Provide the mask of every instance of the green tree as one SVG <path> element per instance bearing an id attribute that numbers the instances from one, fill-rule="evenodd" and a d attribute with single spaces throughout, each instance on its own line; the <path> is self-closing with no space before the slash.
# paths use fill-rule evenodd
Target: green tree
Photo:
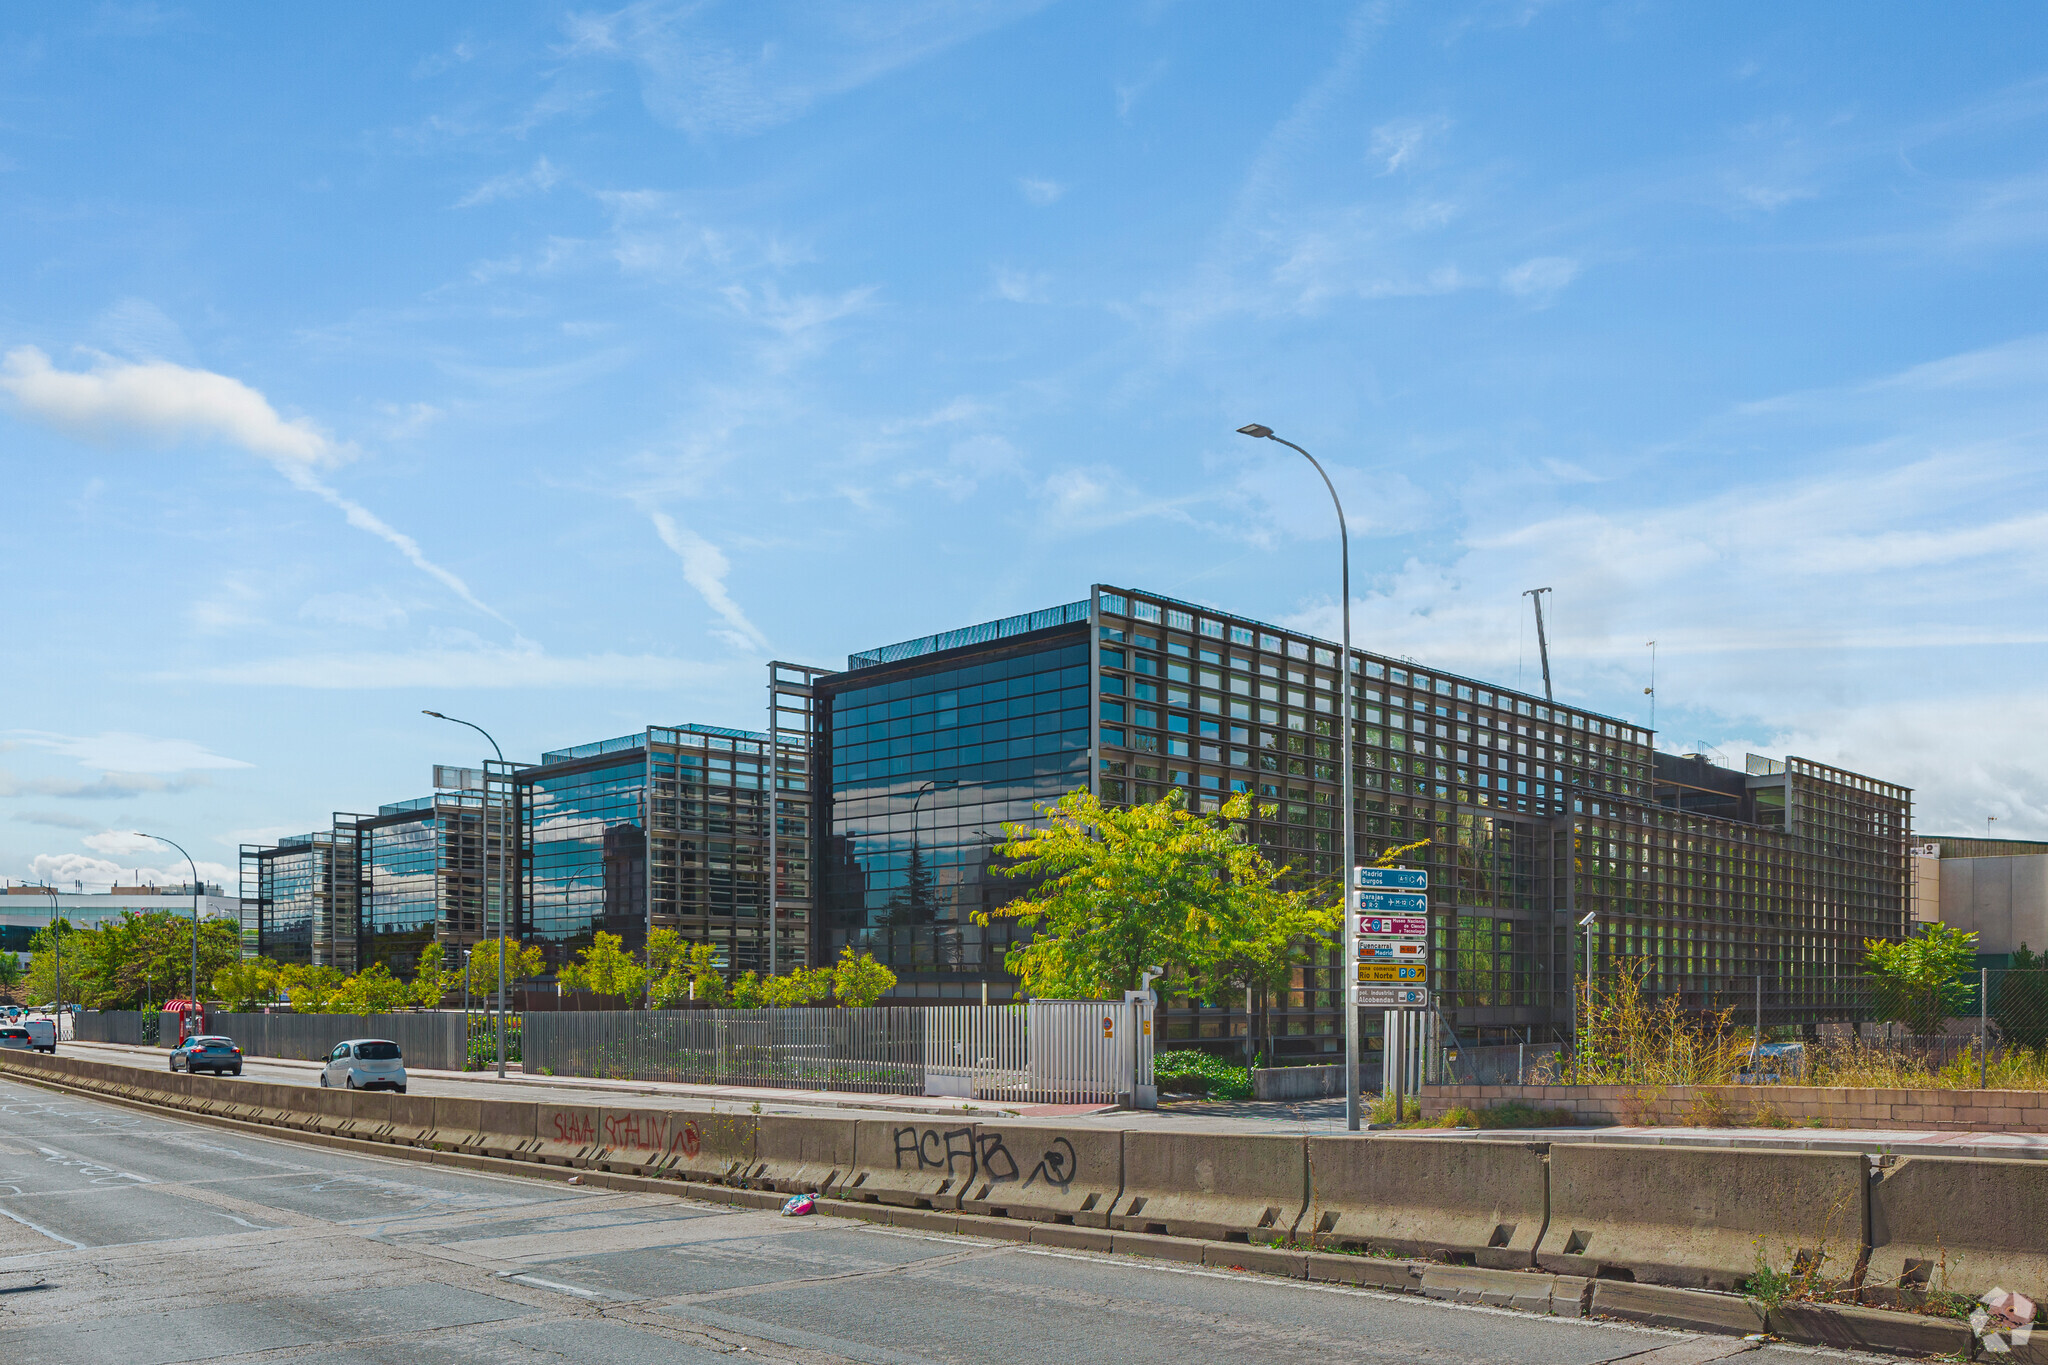
<path id="1" fill-rule="evenodd" d="M 1873 978 L 1880 1017 L 1906 1024 L 1914 1035 L 1940 1034 L 1947 1018 L 1965 1012 L 1975 997 L 1974 971 L 1977 936 L 1938 922 L 1925 925 L 1919 934 L 1903 941 L 1866 940 L 1865 971 Z"/>
<path id="2" fill-rule="evenodd" d="M 18 955 L 11 951 L 0 952 L 0 990 L 10 991 L 22 982 L 25 973 Z"/>
<path id="3" fill-rule="evenodd" d="M 787 1008 L 811 1005 L 828 998 L 833 991 L 834 975 L 830 968 L 809 969 L 796 968 L 784 974 L 765 978 L 760 982 L 763 1005 L 770 1008 Z"/>
<path id="4" fill-rule="evenodd" d="M 1338 925 L 1341 908 L 1329 891 L 1284 891 L 1277 884 L 1289 870 L 1272 864 L 1233 827 L 1253 814 L 1250 793 L 1237 793 L 1211 817 L 1187 812 L 1184 793 L 1176 788 L 1156 803 L 1129 807 L 1107 806 L 1087 791 L 1073 791 L 1041 809 L 1050 819 L 1043 827 L 1004 824 L 1006 875 L 1036 879 L 1033 891 L 1003 907 L 974 916 L 984 926 L 997 917 L 1014 918 L 1035 930 L 1030 943 L 1010 949 L 1005 962 L 1030 995 L 1045 998 L 1107 998 L 1136 987 L 1145 968 L 1165 967 L 1180 992 L 1208 1001 L 1283 969 L 1280 964 Z"/>
<path id="5" fill-rule="evenodd" d="M 87 928 L 61 927 L 64 999 L 96 1009 L 137 1009 L 183 995 L 190 989 L 194 933 L 190 916 L 169 911 L 123 912 L 120 917 Z M 198 981 L 206 984 L 222 968 L 240 959 L 239 928 L 229 920 L 201 920 L 198 931 Z M 44 926 L 32 937 L 31 992 L 37 1000 L 50 1000 L 56 991 L 50 927 Z"/>
<path id="6" fill-rule="evenodd" d="M 2002 1035 L 2012 1046 L 2048 1050 L 2048 951 L 2036 955 L 2023 942 L 2012 956 L 2011 965 L 1998 982 L 1993 1014 Z"/>
<path id="7" fill-rule="evenodd" d="M 745 1009 L 761 1008 L 765 1002 L 761 980 L 754 971 L 749 971 L 739 975 L 730 983 L 728 997 L 729 1005 L 734 1008 Z"/>
<path id="8" fill-rule="evenodd" d="M 470 990 L 473 996 L 495 997 L 499 959 L 497 939 L 486 939 L 474 944 L 469 964 Z M 505 946 L 508 998 L 512 982 L 541 975 L 546 967 L 545 955 L 541 948 L 507 939 Z"/>
<path id="9" fill-rule="evenodd" d="M 212 993 L 233 1012 L 253 1011 L 272 998 L 277 987 L 277 965 L 265 959 L 253 958 L 229 964 L 214 974 L 211 984 Z"/>
<path id="10" fill-rule="evenodd" d="M 727 1004 L 730 993 L 725 978 L 717 963 L 717 950 L 711 943 L 689 943 L 671 930 L 657 930 L 650 940 L 650 969 L 659 973 L 650 990 L 650 1001 L 656 1008 L 673 1008 L 692 1003 L 714 1007 Z M 675 940 L 672 944 L 661 942 L 663 934 Z"/>
<path id="11" fill-rule="evenodd" d="M 648 969 L 624 950 L 621 936 L 600 931 L 595 935 L 592 945 L 580 952 L 578 962 L 565 965 L 557 972 L 557 979 L 564 989 L 589 992 L 604 997 L 630 1001 L 637 997 L 648 980 Z"/>
<path id="12" fill-rule="evenodd" d="M 330 1001 L 330 1009 L 335 1013 L 376 1014 L 390 1013 L 411 1002 L 411 984 L 394 976 L 385 962 L 377 961 L 343 981 Z"/>
<path id="13" fill-rule="evenodd" d="M 315 966 L 304 964 L 284 964 L 279 968 L 278 981 L 296 1013 L 309 1014 L 340 1012 L 334 1001 L 348 978 L 339 969 L 329 966 Z"/>
<path id="14" fill-rule="evenodd" d="M 897 983 L 897 975 L 886 966 L 877 962 L 871 954 L 864 952 L 856 955 L 851 946 L 844 947 L 839 960 L 831 969 L 833 992 L 842 1007 L 871 1007 Z"/>
<path id="15" fill-rule="evenodd" d="M 446 956 L 444 946 L 438 941 L 431 941 L 423 947 L 418 957 L 414 977 L 408 988 L 408 1002 L 429 1009 L 436 1008 L 450 991 L 459 987 L 459 974 L 446 968 Z"/>

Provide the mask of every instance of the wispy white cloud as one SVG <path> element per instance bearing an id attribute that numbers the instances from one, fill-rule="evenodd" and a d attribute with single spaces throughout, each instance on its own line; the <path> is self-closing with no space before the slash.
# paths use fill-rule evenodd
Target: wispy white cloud
<path id="1" fill-rule="evenodd" d="M 715 546 L 687 528 L 680 525 L 665 511 L 650 511 L 650 518 L 663 543 L 682 560 L 685 580 L 726 624 L 728 629 L 716 632 L 738 647 L 761 650 L 767 647 L 766 637 L 753 625 L 725 587 L 730 565 L 724 554 Z"/>
<path id="2" fill-rule="evenodd" d="M 483 182 L 455 203 L 457 208 L 468 208 L 503 200 L 545 193 L 562 180 L 562 172 L 543 154 L 528 170 L 507 172 Z"/>
<path id="3" fill-rule="evenodd" d="M 1429 142 L 1444 135 L 1450 127 L 1450 120 L 1442 115 L 1424 117 L 1407 117 L 1382 123 L 1372 130 L 1368 159 L 1378 164 L 1382 175 L 1392 174 L 1410 165 L 1418 156 Z"/>
<path id="4" fill-rule="evenodd" d="M 82 882 L 88 890 L 103 891 L 115 885 L 159 885 L 183 885 L 191 880 L 191 868 L 181 860 L 174 864 L 159 865 L 137 861 L 118 863 L 106 858 L 74 853 L 36 855 L 31 862 L 32 879 L 69 891 L 75 882 Z M 239 872 L 225 864 L 196 857 L 194 861 L 202 882 L 229 888 L 237 882 Z"/>
<path id="5" fill-rule="evenodd" d="M 58 371 L 39 348 L 24 345 L 9 352 L 0 366 L 0 386 L 26 415 L 81 438 L 105 444 L 136 437 L 164 444 L 187 440 L 224 442 L 265 459 L 292 485 L 334 506 L 350 525 L 384 540 L 417 568 L 438 581 L 471 607 L 502 622 L 505 618 L 478 599 L 461 578 L 427 557 L 417 541 L 319 478 L 315 468 L 339 463 L 354 453 L 303 419 L 284 420 L 260 392 L 229 376 L 163 362 L 125 363 L 103 358 L 89 371 Z"/>
<path id="6" fill-rule="evenodd" d="M 665 690 L 687 686 L 715 676 L 716 670 L 696 662 L 664 656 L 605 653 L 575 656 L 554 656 L 535 646 L 504 647 L 469 641 L 407 651 L 330 651 L 257 658 L 193 669 L 166 671 L 152 676 L 162 680 L 223 685 L 312 689 L 480 689 Z"/>
<path id="7" fill-rule="evenodd" d="M 110 771 L 90 780 L 51 778 L 25 778 L 0 769 L 0 797 L 34 796 L 57 799 L 123 800 L 149 794 L 182 792 L 206 785 L 204 777 L 187 775 L 169 778 L 156 775 Z"/>
<path id="8" fill-rule="evenodd" d="M 1018 180 L 1019 191 L 1029 203 L 1041 207 L 1050 206 L 1066 194 L 1067 186 L 1047 178 L 1025 177 Z"/>
<path id="9" fill-rule="evenodd" d="M 18 729 L 6 732 L 20 746 L 35 748 L 79 761 L 80 765 L 93 770 L 131 774 L 172 773 L 253 767 L 249 762 L 215 753 L 195 741 L 109 731 L 90 736 L 74 736 L 43 731 Z"/>
<path id="10" fill-rule="evenodd" d="M 1043 301 L 1050 276 L 1048 272 L 1032 272 L 997 266 L 993 272 L 993 291 L 995 296 L 1007 301 L 1022 303 Z"/>
<path id="11" fill-rule="evenodd" d="M 1578 262 L 1559 256 L 1541 256 L 1530 259 L 1503 272 L 1500 285 L 1507 293 L 1533 303 L 1547 304 L 1575 279 L 1579 271 Z"/>
<path id="12" fill-rule="evenodd" d="M 566 56 L 632 62 L 641 70 L 645 105 L 656 118 L 696 135 L 760 133 L 798 118 L 815 105 L 932 58 L 957 45 L 1037 10 L 1046 0 L 928 0 L 911 6 L 876 6 L 853 0 L 815 0 L 802 6 L 764 1 L 724 14 L 725 23 L 714 29 L 701 5 L 645 2 L 604 15 L 576 14 L 567 22 Z"/>

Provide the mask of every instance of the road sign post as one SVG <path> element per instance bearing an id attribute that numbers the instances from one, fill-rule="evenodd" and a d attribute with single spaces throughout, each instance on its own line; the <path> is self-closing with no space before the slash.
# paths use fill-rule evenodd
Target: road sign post
<path id="1" fill-rule="evenodd" d="M 1382 1094 L 1394 1098 L 1394 1119 L 1403 1115 L 1406 1095 L 1419 1089 L 1419 1076 L 1408 1075 L 1413 1030 L 1410 1021 L 1432 1006 L 1429 979 L 1430 914 L 1427 870 L 1407 868 L 1360 868 L 1355 871 L 1347 908 L 1351 912 L 1350 937 L 1355 948 L 1347 989 L 1354 1008 L 1376 1008 L 1383 1011 Z"/>

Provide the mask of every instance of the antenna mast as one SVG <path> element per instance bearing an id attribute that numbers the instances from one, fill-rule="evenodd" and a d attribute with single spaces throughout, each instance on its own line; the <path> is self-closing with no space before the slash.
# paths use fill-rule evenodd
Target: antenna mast
<path id="1" fill-rule="evenodd" d="M 1544 620 L 1541 605 L 1541 594 L 1552 592 L 1549 586 L 1525 591 L 1523 595 L 1531 597 L 1535 613 L 1535 619 L 1538 636 L 1546 701 L 1554 701 L 1550 668 L 1548 659 Z"/>

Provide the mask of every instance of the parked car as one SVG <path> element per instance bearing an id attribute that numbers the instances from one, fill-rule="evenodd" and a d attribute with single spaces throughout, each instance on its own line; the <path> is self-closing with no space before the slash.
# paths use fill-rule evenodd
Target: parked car
<path id="1" fill-rule="evenodd" d="M 172 1050 L 169 1057 L 169 1069 L 174 1072 L 183 1070 L 192 1075 L 207 1070 L 216 1075 L 229 1074 L 239 1076 L 242 1072 L 243 1059 L 241 1049 L 225 1036 L 200 1035 L 192 1037 Z"/>
<path id="2" fill-rule="evenodd" d="M 26 1026 L 15 1024 L 0 1026 L 0 1049 L 18 1049 L 27 1050 L 36 1047 Z"/>
<path id="3" fill-rule="evenodd" d="M 394 1041 L 379 1039 L 354 1039 L 341 1042 L 332 1050 L 321 1072 L 320 1085 L 324 1088 L 339 1088 L 359 1090 L 388 1089 L 403 1094 L 407 1089 L 407 1079 L 399 1046 Z"/>
<path id="4" fill-rule="evenodd" d="M 27 1031 L 32 1041 L 33 1049 L 52 1053 L 56 1052 L 57 1030 L 57 1021 L 46 1018 L 32 1018 L 24 1021 L 21 1027 Z"/>

